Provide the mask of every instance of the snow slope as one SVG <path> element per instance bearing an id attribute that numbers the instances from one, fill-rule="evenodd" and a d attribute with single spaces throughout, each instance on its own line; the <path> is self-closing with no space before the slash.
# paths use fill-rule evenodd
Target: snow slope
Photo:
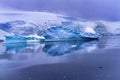
<path id="1" fill-rule="evenodd" d="M 6 35 L 8 35 L 8 33 L 4 31 L 0 30 L 0 40 L 4 40 Z"/>

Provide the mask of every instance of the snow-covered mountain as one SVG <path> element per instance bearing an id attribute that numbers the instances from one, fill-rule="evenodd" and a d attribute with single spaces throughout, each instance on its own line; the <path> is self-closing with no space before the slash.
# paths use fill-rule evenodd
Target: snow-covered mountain
<path id="1" fill-rule="evenodd" d="M 1 12 L 0 15 L 0 40 L 4 40 L 6 35 L 11 34 L 16 34 L 24 36 L 28 35 L 32 35 L 36 34 L 40 36 L 41 35 L 43 35 L 48 38 L 59 39 L 74 38 L 78 39 L 80 36 L 94 38 L 101 36 L 98 34 L 105 34 L 103 35 L 111 34 L 113 35 L 120 34 L 120 25 L 119 27 L 120 22 L 110 22 L 102 20 L 98 21 L 88 21 L 83 19 L 77 18 L 73 18 L 57 14 L 45 12 L 22 12 L 19 11 L 15 12 Z"/>

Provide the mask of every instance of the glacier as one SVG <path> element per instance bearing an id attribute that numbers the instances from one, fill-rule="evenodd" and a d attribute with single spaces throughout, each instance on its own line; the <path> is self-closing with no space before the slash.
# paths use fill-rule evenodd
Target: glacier
<path id="1" fill-rule="evenodd" d="M 77 18 L 73 18 L 71 17 L 58 14 L 46 12 L 38 12 L 22 11 L 18 11 L 14 12 L 15 11 L 11 12 L 0 12 L 0 35 L 0 40 L 4 40 L 8 37 L 16 37 L 17 40 L 17 37 L 12 35 L 12 36 L 10 35 L 12 34 L 21 36 L 26 37 L 31 35 L 42 36 L 45 38 L 45 41 L 52 41 L 69 40 L 85 40 L 98 39 L 103 36 L 106 35 L 115 35 L 120 34 L 120 28 L 119 26 L 120 22 L 113 22 L 101 20 L 95 21 L 91 21 L 83 19 Z M 113 29 L 113 25 L 115 26 Z M 36 38 L 35 36 L 34 38 Z"/>

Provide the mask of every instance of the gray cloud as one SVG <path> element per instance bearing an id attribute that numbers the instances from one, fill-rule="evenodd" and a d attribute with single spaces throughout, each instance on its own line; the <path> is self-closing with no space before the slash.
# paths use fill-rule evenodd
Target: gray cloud
<path id="1" fill-rule="evenodd" d="M 116 20 L 120 20 L 119 12 L 120 12 L 119 4 L 120 2 L 119 0 L 0 0 L 0 3 L 3 5 L 7 6 L 21 10 L 34 11 L 46 11 L 60 13 L 64 13 L 70 16 L 83 18 L 88 19 L 99 19 Z"/>

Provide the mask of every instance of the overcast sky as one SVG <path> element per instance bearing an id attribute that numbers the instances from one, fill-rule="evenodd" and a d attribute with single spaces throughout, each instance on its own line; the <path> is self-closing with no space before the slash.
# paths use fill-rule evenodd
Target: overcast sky
<path id="1" fill-rule="evenodd" d="M 120 14 L 119 16 L 120 10 L 120 0 L 0 0 L 0 5 L 4 6 L 5 7 L 16 8 L 14 9 L 29 11 L 45 11 L 58 13 L 65 14 L 70 16 L 83 18 L 88 19 L 99 19 L 116 20 L 120 20 Z"/>

